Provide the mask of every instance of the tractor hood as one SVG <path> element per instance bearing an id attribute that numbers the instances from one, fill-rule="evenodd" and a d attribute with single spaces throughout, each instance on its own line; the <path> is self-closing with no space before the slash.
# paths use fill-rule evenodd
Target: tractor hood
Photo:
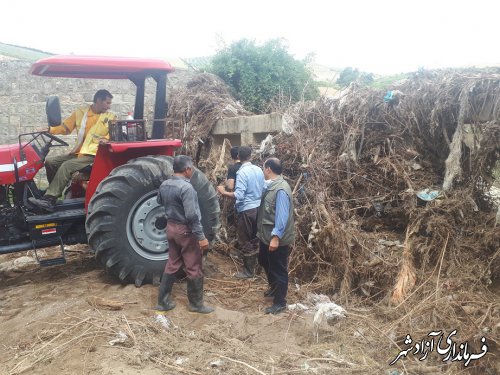
<path id="1" fill-rule="evenodd" d="M 0 184 L 4 185 L 7 184 L 12 184 L 19 181 L 31 180 L 39 169 L 43 166 L 43 163 L 31 145 L 22 144 L 24 153 L 22 156 L 20 150 L 20 144 L 4 145 L 0 146 Z"/>

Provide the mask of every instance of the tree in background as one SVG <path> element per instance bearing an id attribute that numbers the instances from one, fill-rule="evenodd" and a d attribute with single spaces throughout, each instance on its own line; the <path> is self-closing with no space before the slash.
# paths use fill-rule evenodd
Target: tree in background
<path id="1" fill-rule="evenodd" d="M 343 69 L 338 78 L 336 82 L 339 85 L 343 87 L 348 86 L 352 82 L 356 81 L 363 85 L 369 85 L 374 82 L 374 78 L 372 73 L 367 73 L 361 72 L 357 69 L 353 69 L 352 67 L 348 67 Z"/>
<path id="2" fill-rule="evenodd" d="M 242 39 L 219 51 L 212 60 L 208 70 L 222 78 L 230 87 L 235 97 L 244 105 L 246 109 L 255 113 L 266 113 L 269 109 L 271 102 L 285 100 L 292 103 L 299 101 L 315 99 L 319 94 L 318 88 L 306 66 L 306 62 L 295 60 L 281 39 L 270 40 L 259 47 L 253 40 Z"/>

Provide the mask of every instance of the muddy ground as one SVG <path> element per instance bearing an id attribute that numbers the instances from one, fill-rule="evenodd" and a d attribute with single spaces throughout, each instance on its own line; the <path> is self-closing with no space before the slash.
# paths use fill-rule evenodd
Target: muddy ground
<path id="1" fill-rule="evenodd" d="M 265 315 L 262 310 L 272 302 L 262 296 L 267 285 L 261 275 L 252 281 L 237 281 L 231 277 L 239 268 L 238 263 L 218 252 L 210 253 L 206 267 L 206 303 L 217 308 L 211 315 L 187 313 L 186 283 L 179 283 L 174 286 L 175 309 L 160 316 L 152 309 L 156 301 L 158 288 L 149 284 L 137 289 L 134 285 L 122 285 L 108 275 L 97 265 L 85 245 L 71 246 L 66 265 L 41 269 L 34 261 L 31 253 L 5 255 L 0 258 L 0 374 L 100 374 L 104 375 L 127 374 L 347 374 L 414 374 L 455 373 L 448 365 L 434 361 L 418 361 L 416 357 L 388 366 L 400 350 L 388 322 L 374 309 L 353 305 L 345 306 L 348 316 L 328 323 L 324 320 L 315 325 L 312 313 L 290 311 L 276 316 Z M 310 285 L 298 285 L 291 279 L 289 303 L 307 303 L 307 294 L 315 288 Z"/>

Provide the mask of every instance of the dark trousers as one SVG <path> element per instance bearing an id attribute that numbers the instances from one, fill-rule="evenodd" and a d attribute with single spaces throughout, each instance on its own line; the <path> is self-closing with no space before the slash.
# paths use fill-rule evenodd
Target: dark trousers
<path id="1" fill-rule="evenodd" d="M 238 241 L 241 253 L 245 256 L 250 256 L 258 254 L 258 239 L 256 238 L 257 228 L 257 208 L 254 208 L 238 213 L 237 218 L 237 227 Z"/>
<path id="2" fill-rule="evenodd" d="M 260 241 L 259 255 L 258 258 L 259 263 L 263 268 L 267 276 L 268 282 L 271 288 L 274 289 L 274 304 L 285 305 L 288 287 L 288 266 L 289 246 L 280 246 L 273 252 L 269 251 L 269 245 Z"/>
<path id="3" fill-rule="evenodd" d="M 203 276 L 202 269 L 202 252 L 199 246 L 199 243 L 196 237 L 188 226 L 170 221 L 167 222 L 167 236 L 169 247 L 169 257 L 165 269 L 165 273 L 174 275 L 184 267 L 188 279 L 195 279 Z"/>
<path id="4" fill-rule="evenodd" d="M 73 173 L 82 169 L 92 164 L 95 158 L 93 155 L 84 155 L 79 157 L 74 154 L 67 154 L 49 157 L 45 160 L 46 175 L 49 182 L 49 186 L 45 194 L 50 196 L 59 197 L 70 180 Z"/>

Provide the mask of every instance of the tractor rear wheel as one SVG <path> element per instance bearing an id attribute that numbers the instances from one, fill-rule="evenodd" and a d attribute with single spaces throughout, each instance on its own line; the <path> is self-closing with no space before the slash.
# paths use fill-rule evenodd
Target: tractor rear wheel
<path id="1" fill-rule="evenodd" d="M 104 266 L 109 273 L 118 277 L 123 284 L 133 282 L 137 286 L 158 281 L 163 272 L 168 256 L 168 244 L 166 236 L 166 223 L 164 209 L 156 200 L 158 188 L 173 172 L 172 168 L 173 158 L 165 156 L 149 156 L 135 159 L 113 170 L 111 174 L 101 182 L 89 203 L 86 224 L 86 229 L 89 245 L 96 255 L 96 259 Z M 209 241 L 213 240 L 219 225 L 219 203 L 214 188 L 203 173 L 196 169 L 190 182 L 197 192 L 205 235 Z"/>

